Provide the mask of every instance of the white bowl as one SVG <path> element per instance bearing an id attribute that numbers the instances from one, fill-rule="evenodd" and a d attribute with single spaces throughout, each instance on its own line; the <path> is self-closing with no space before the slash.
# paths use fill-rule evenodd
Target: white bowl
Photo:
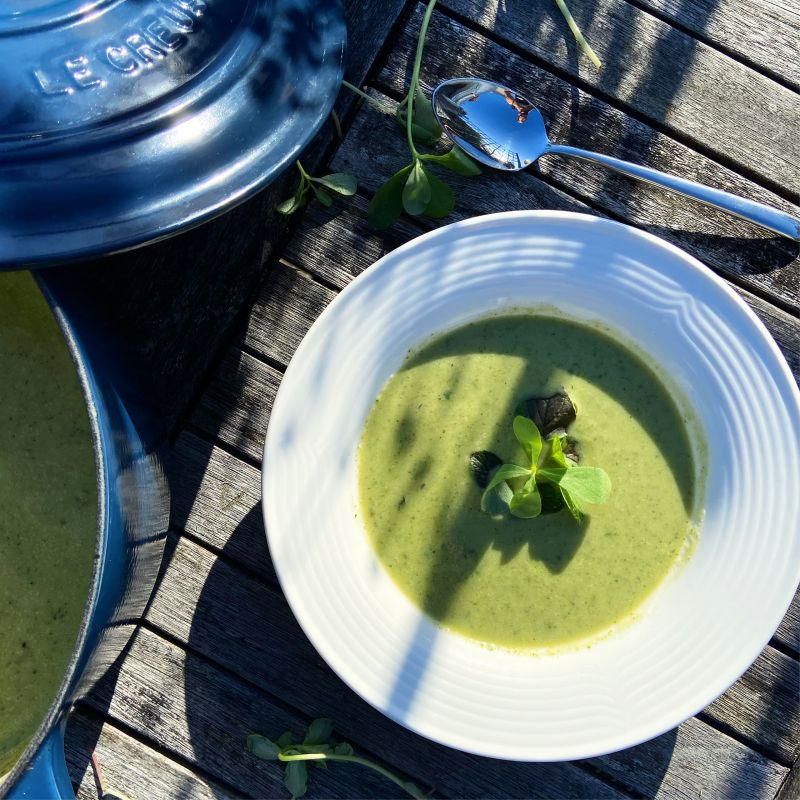
<path id="1" fill-rule="evenodd" d="M 669 730 L 710 703 L 747 669 L 780 623 L 800 579 L 800 395 L 778 347 L 755 315 L 727 285 L 691 256 L 655 237 L 609 220 L 560 212 L 513 212 L 471 219 L 436 230 L 388 254 L 347 287 L 317 319 L 291 361 L 274 405 L 265 446 L 263 492 L 267 534 L 274 565 L 288 601 L 304 631 L 324 659 L 358 694 L 392 719 L 425 736 L 463 750 L 498 758 L 544 761 L 585 758 L 629 747 Z M 659 363 L 689 402 L 706 435 L 709 453 L 702 533 L 691 561 L 658 589 L 636 622 L 590 647 L 537 657 L 490 649 L 437 627 L 402 594 L 378 561 L 357 518 L 356 452 L 363 423 L 382 385 L 402 363 L 408 349 L 435 333 L 508 307 L 554 305 L 573 318 L 600 321 Z"/>

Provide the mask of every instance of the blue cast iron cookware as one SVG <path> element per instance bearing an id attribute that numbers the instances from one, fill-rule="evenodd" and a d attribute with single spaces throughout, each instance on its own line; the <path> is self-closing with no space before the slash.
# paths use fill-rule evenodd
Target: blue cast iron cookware
<path id="1" fill-rule="evenodd" d="M 136 246 L 199 223 L 246 199 L 273 179 L 294 160 L 327 117 L 340 86 L 346 33 L 340 0 L 11 0 L 0 5 L 0 269 L 83 259 Z"/>
<path id="2" fill-rule="evenodd" d="M 0 788 L 7 798 L 74 798 L 65 762 L 63 736 L 67 712 L 76 699 L 86 694 L 111 666 L 127 645 L 133 623 L 141 617 L 154 585 L 162 557 L 168 520 L 168 493 L 159 453 L 164 438 L 139 397 L 121 360 L 119 351 L 81 304 L 80 290 L 63 270 L 51 270 L 36 277 L 64 335 L 79 375 L 88 409 L 95 448 L 99 513 L 93 578 L 77 642 L 57 695 L 41 726 Z"/>

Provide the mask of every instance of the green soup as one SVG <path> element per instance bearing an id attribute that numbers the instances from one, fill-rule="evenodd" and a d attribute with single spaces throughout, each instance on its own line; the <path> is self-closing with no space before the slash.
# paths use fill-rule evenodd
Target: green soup
<path id="1" fill-rule="evenodd" d="M 74 647 L 91 581 L 97 521 L 96 475 L 91 432 L 77 375 L 65 343 L 47 305 L 29 273 L 0 274 L 0 776 L 10 768 L 42 721 L 54 698 Z"/>
<path id="2" fill-rule="evenodd" d="M 452 331 L 415 351 L 384 387 L 368 417 L 359 447 L 359 489 L 361 513 L 373 547 L 394 581 L 421 609 L 446 627 L 484 642 L 517 649 L 568 644 L 595 635 L 628 617 L 664 578 L 693 534 L 692 515 L 696 474 L 685 421 L 659 379 L 636 355 L 598 330 L 553 317 L 528 314 L 489 318 Z M 506 461 L 525 462 L 510 425 L 518 402 L 525 397 L 550 395 L 564 387 L 579 411 L 569 433 L 580 442 L 583 463 L 604 468 L 614 487 L 608 504 L 595 506 L 579 525 L 566 510 L 528 520 L 491 517 L 480 511 L 481 491 L 469 473 L 468 458 L 473 451 L 490 450 Z"/>

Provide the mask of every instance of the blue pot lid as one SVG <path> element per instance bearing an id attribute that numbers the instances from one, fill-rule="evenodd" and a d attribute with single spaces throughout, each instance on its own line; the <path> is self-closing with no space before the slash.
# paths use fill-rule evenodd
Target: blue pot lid
<path id="1" fill-rule="evenodd" d="M 297 156 L 328 115 L 342 78 L 345 26 L 339 0 L 13 0 L 0 5 L 0 245 L 0 269 L 91 257 L 128 248 L 198 223 L 247 198 L 271 180 Z"/>

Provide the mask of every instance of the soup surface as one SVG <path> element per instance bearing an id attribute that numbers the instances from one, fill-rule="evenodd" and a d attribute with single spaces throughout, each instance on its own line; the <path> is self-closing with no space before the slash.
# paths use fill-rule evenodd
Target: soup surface
<path id="1" fill-rule="evenodd" d="M 666 575 L 693 533 L 692 516 L 695 471 L 684 419 L 655 373 L 630 351 L 595 328 L 552 317 L 523 314 L 484 319 L 448 333 L 415 351 L 384 387 L 368 417 L 360 442 L 358 475 L 361 513 L 371 543 L 389 574 L 409 598 L 443 626 L 490 644 L 522 649 L 568 644 L 598 633 L 629 616 Z M 481 491 L 469 472 L 469 455 L 476 450 L 491 450 L 504 460 L 524 464 L 524 456 L 512 433 L 515 405 L 523 398 L 549 396 L 563 387 L 577 407 L 577 418 L 568 431 L 580 443 L 581 463 L 604 468 L 614 487 L 608 504 L 594 506 L 579 524 L 565 510 L 531 519 L 490 516 L 480 510 Z"/>
<path id="2" fill-rule="evenodd" d="M 78 378 L 65 343 L 46 303 L 29 273 L 0 273 L 0 728 L 0 776 L 10 768 L 43 719 L 57 691 L 76 640 L 91 580 L 97 523 L 96 475 L 91 432 Z"/>

